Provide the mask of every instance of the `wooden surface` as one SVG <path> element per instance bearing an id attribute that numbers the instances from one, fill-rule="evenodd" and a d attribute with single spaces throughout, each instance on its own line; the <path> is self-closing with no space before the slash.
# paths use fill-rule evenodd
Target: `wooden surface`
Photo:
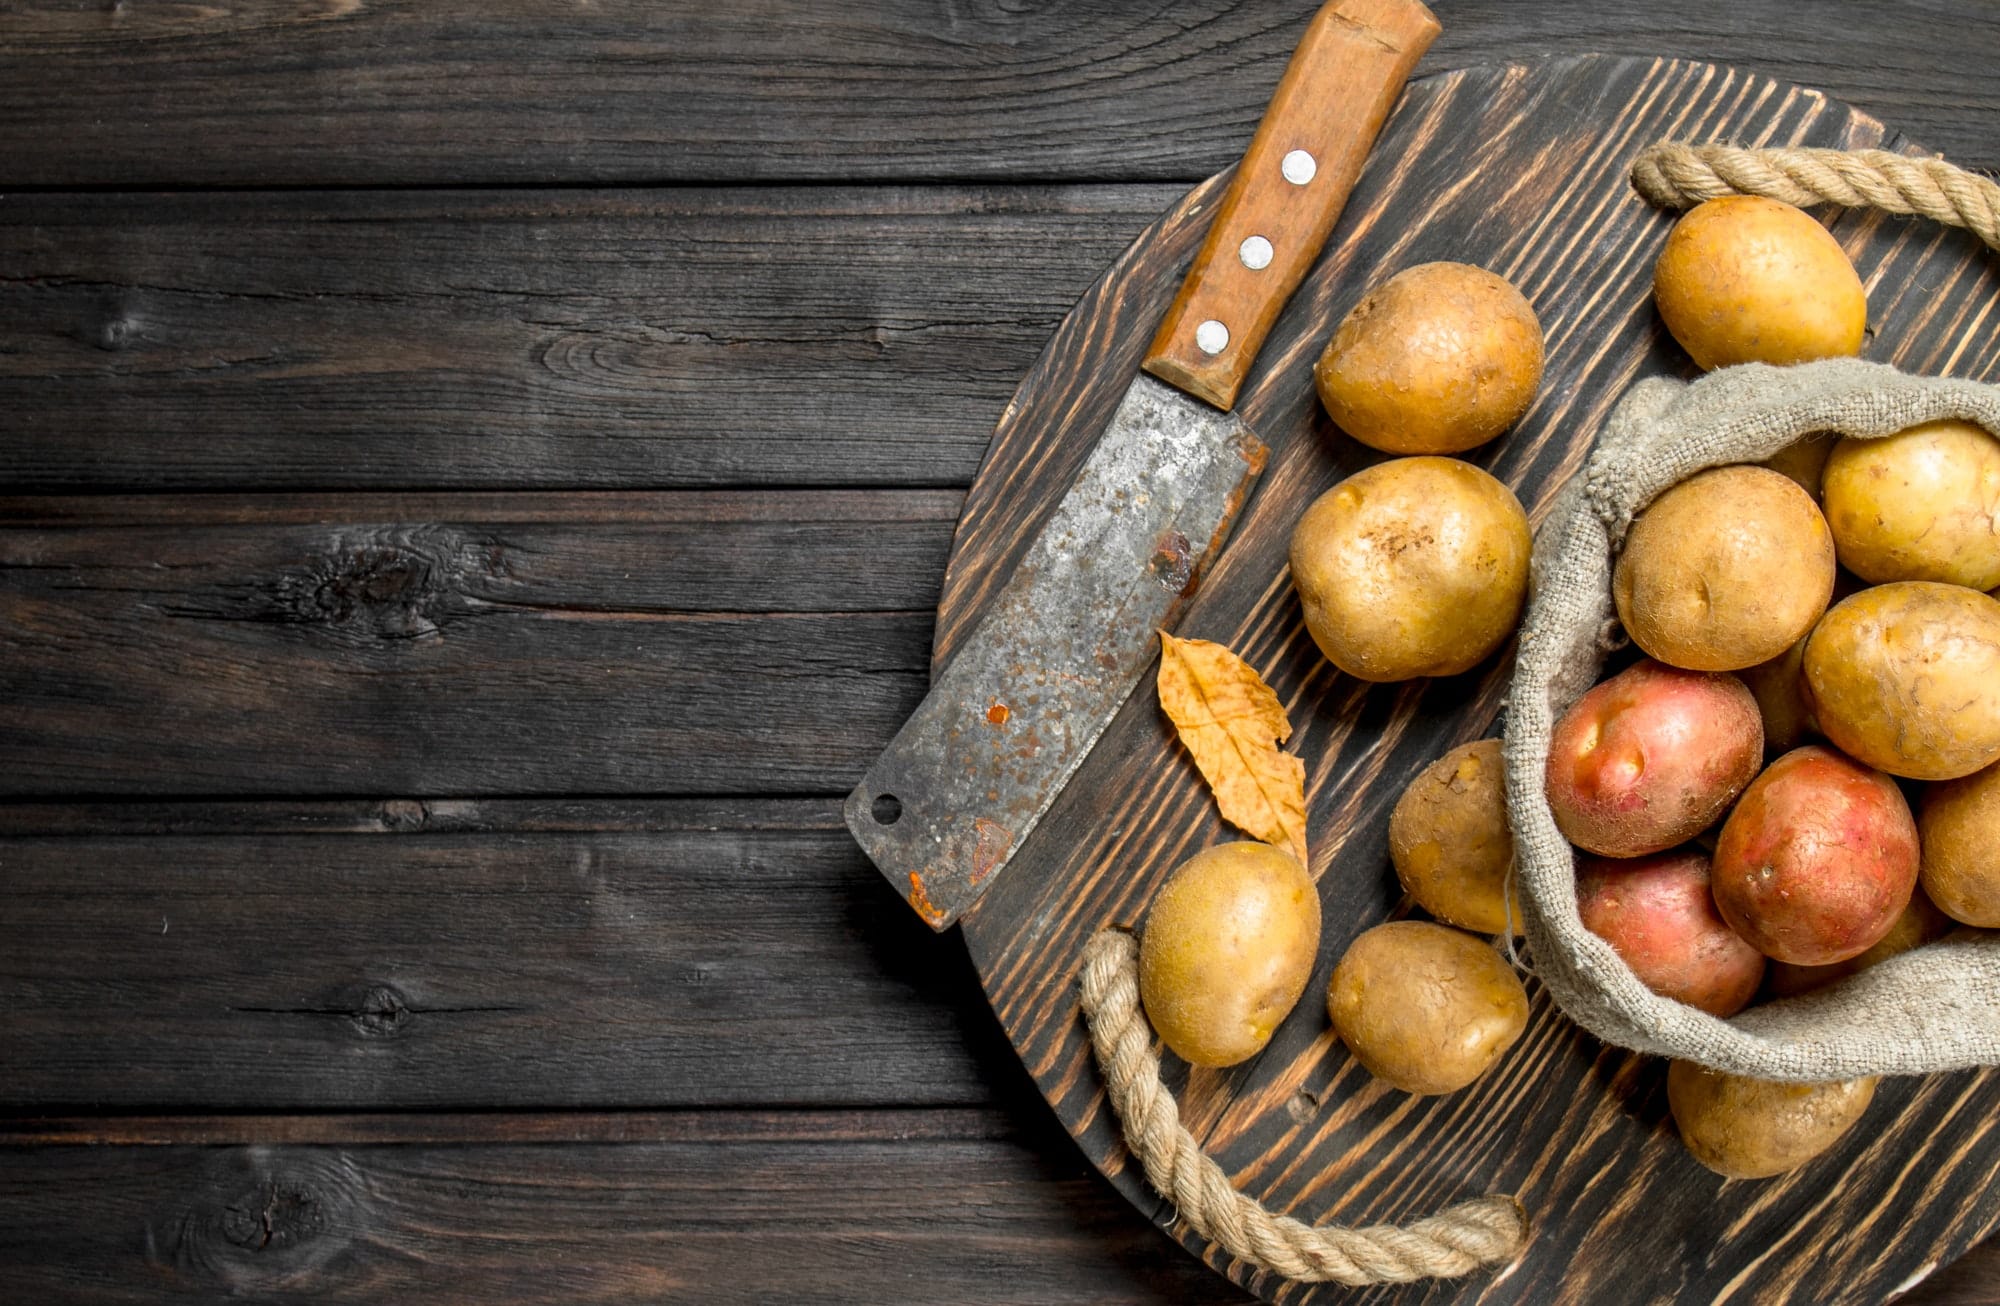
<path id="1" fill-rule="evenodd" d="M 1372 687 L 1333 672 L 1311 640 L 1285 564 L 1292 528 L 1308 505 L 1336 481 L 1382 459 L 1333 428 L 1314 397 L 1310 364 L 1334 326 L 1374 281 L 1419 263 L 1452 257 L 1495 270 L 1521 288 L 1544 325 L 1548 354 L 1540 396 L 1513 431 L 1469 456 L 1511 486 L 1536 522 L 1585 455 L 1609 405 L 1638 377 L 1695 373 L 1652 311 L 1650 270 L 1673 219 L 1641 203 L 1625 179 L 1632 152 L 1655 138 L 1686 135 L 1849 149 L 1905 146 L 1878 123 L 1818 94 L 1706 63 L 1587 56 L 1445 74 L 1412 87 L 1348 206 L 1345 226 L 1275 332 L 1237 409 L 1272 449 L 1261 486 L 1175 633 L 1223 642 L 1256 666 L 1284 702 L 1307 779 L 1309 857 L 1327 923 L 1308 995 L 1257 1058 L 1227 1071 L 1169 1070 L 1184 1121 L 1242 1190 L 1309 1222 L 1398 1223 L 1488 1190 L 1518 1195 L 1536 1229 L 1526 1253 L 1505 1273 L 1373 1294 L 1380 1301 L 1576 1302 L 1741 1299 L 1817 1303 L 1844 1293 L 1879 1298 L 1984 1236 L 2000 1217 L 2000 1141 L 1988 1123 L 2000 1106 L 2000 1071 L 1888 1083 L 1868 1123 L 1813 1166 L 1773 1183 L 1724 1183 L 1684 1153 L 1664 1108 L 1664 1061 L 1624 1054 L 1577 1032 L 1534 986 L 1531 1024 L 1517 1047 L 1471 1089 L 1418 1100 L 1375 1082 L 1333 1037 L 1318 997 L 1349 939 L 1408 908 L 1387 859 L 1387 814 L 1411 777 L 1451 746 L 1492 733 L 1512 663 L 1506 650 L 1453 679 Z M 1074 986 L 1085 943 L 1100 927 L 1137 927 L 1159 886 L 1191 852 L 1233 837 L 1145 683 L 962 928 L 995 1010 L 1043 1092 L 1086 1150 L 1136 1203 L 1243 1284 L 1281 1303 L 1338 1300 L 1344 1290 L 1301 1291 L 1211 1250 L 1178 1223 L 1129 1161 L 1088 1051 Z M 1017 393 L 970 495 L 943 597 L 938 656 L 944 659 L 1020 546 L 1067 487 L 1077 457 L 1175 285 L 1220 177 L 1141 237 L 1062 329 L 1090 347 L 1054 349 Z M 1869 357 L 1918 371 L 2000 380 L 2000 335 L 1981 328 L 2000 293 L 2000 264 L 1969 234 L 1852 212 L 1832 224 L 1871 291 Z"/>
<path id="2" fill-rule="evenodd" d="M 962 946 L 911 919 L 838 828 L 838 800 L 920 692 L 955 518 L 1005 404 L 1069 309 L 1137 234 L 1241 151 L 1314 4 L 759 0 L 746 4 L 246 0 L 225 6 L 32 0 L 0 11 L 0 405 L 0 935 L 0 1300 L 844 1301 L 1247 1302 L 1133 1210 L 1065 1136 L 993 1018 Z M 1972 166 L 2000 167 L 2000 13 L 1943 0 L 1796 7 L 1777 0 L 1439 0 L 1444 33 L 1417 71 L 1593 50 L 1716 59 L 1824 89 Z M 1933 1273 L 1906 1301 L 2000 1303 L 2000 1249 Z"/>

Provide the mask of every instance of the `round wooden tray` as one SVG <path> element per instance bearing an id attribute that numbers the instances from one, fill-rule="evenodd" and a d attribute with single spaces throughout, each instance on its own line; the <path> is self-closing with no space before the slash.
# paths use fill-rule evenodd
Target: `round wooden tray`
<path id="1" fill-rule="evenodd" d="M 1324 944 L 1308 993 L 1259 1059 L 1226 1071 L 1168 1070 L 1186 1121 L 1243 1191 L 1310 1222 L 1400 1221 L 1489 1190 L 1517 1194 L 1535 1223 L 1524 1258 L 1504 1272 L 1372 1293 L 1367 1300 L 1816 1302 L 1883 1299 L 1956 1256 L 2000 1218 L 1999 1078 L 1986 1071 L 1884 1083 L 1867 1119 L 1835 1151 L 1784 1179 L 1726 1184 L 1683 1153 L 1665 1109 L 1662 1062 L 1603 1046 L 1564 1020 L 1534 983 L 1527 1034 L 1494 1071 L 1462 1093 L 1422 1100 L 1383 1087 L 1352 1062 L 1330 1032 L 1321 999 L 1329 970 L 1355 933 L 1405 910 L 1385 853 L 1386 814 L 1409 777 L 1451 745 L 1493 733 L 1512 661 L 1502 654 L 1461 677 L 1373 688 L 1334 673 L 1307 637 L 1284 563 L 1288 531 L 1306 504 L 1338 479 L 1379 458 L 1332 427 L 1314 399 L 1309 366 L 1336 321 L 1372 283 L 1407 265 L 1444 258 L 1480 264 L 1509 277 L 1537 308 L 1549 345 L 1542 395 L 1518 428 L 1472 457 L 1515 489 L 1537 523 L 1625 387 L 1641 375 L 1693 373 L 1649 306 L 1651 263 L 1673 219 L 1641 202 L 1625 180 L 1633 154 L 1658 137 L 1849 148 L 1908 146 L 1871 119 L 1819 94 L 1719 66 L 1678 61 L 1593 56 L 1445 73 L 1415 82 L 1389 123 L 1326 253 L 1273 332 L 1237 408 L 1274 451 L 1259 491 L 1177 633 L 1225 642 L 1261 670 L 1286 705 L 1307 770 L 1311 866 L 1324 902 Z M 1345 1290 L 1288 1284 L 1230 1261 L 1184 1230 L 1129 1164 L 1082 1036 L 1074 983 L 1083 941 L 1104 924 L 1136 925 L 1164 876 L 1191 851 L 1233 837 L 1159 712 L 1149 676 L 963 928 L 993 1008 L 1045 1096 L 1094 1162 L 1139 1208 L 1228 1276 L 1275 1302 L 1351 1300 Z M 975 620 L 1088 453 L 1172 297 L 1226 176 L 1203 183 L 1137 239 L 1067 318 L 1003 416 L 960 522 L 938 616 L 939 662 Z M 1832 222 L 1869 286 L 1872 356 L 1917 372 L 1991 378 L 2000 364 L 2000 276 L 1974 238 L 1919 221 L 1852 213 Z"/>

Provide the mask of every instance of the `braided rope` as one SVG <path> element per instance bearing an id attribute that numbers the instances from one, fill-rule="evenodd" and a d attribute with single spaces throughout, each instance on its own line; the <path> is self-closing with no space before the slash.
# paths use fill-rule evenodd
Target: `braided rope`
<path id="1" fill-rule="evenodd" d="M 1173 1202 L 1189 1227 L 1236 1258 L 1295 1280 L 1358 1286 L 1462 1275 L 1480 1267 L 1512 1261 L 1528 1234 L 1526 1215 L 1514 1198 L 1490 1194 L 1406 1226 L 1316 1227 L 1269 1211 L 1233 1188 L 1225 1174 L 1180 1123 L 1177 1105 L 1162 1081 L 1151 1030 L 1138 1002 L 1138 944 L 1128 932 L 1105 929 L 1087 943 L 1080 980 L 1083 1012 L 1099 1066 L 1128 1145 L 1155 1190 Z"/>
<path id="2" fill-rule="evenodd" d="M 1917 215 L 1974 232 L 1988 245 L 2000 250 L 2000 185 L 1936 158 L 1916 158 L 1880 150 L 1845 151 L 1808 148 L 1748 149 L 1725 145 L 1661 141 L 1645 149 L 1631 165 L 1632 184 L 1651 202 L 1665 208 L 1686 208 L 1712 198 L 1738 193 L 1758 195 L 1800 206 L 1827 203 Z"/>

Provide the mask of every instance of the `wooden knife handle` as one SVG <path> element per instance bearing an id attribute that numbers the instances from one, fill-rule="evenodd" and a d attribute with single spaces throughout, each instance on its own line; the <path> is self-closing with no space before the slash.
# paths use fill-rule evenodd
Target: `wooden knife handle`
<path id="1" fill-rule="evenodd" d="M 1325 243 L 1385 119 L 1418 60 L 1441 29 L 1432 12 L 1418 0 L 1332 0 L 1317 13 L 1291 59 L 1176 299 L 1152 343 L 1143 368 L 1168 383 L 1223 409 L 1229 409 L 1271 326 Z"/>

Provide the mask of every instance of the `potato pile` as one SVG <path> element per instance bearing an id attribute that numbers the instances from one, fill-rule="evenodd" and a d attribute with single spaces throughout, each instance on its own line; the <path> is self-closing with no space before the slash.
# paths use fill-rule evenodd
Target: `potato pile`
<path id="1" fill-rule="evenodd" d="M 1808 992 L 1965 925 L 2000 927 L 2000 597 L 2000 440 L 1975 425 L 1939 421 L 1875 441 L 1811 437 L 1768 462 L 1704 470 L 1661 495 L 1634 520 L 1613 570 L 1611 601 L 1636 652 L 1577 701 L 1555 726 L 1543 785 L 1558 827 L 1576 848 L 1580 917 L 1654 991 L 1717 1017 Z M 1404 271 L 1371 292 L 1337 329 L 1315 371 L 1324 408 L 1355 439 L 1394 456 L 1338 483 L 1308 509 L 1291 539 L 1291 571 L 1311 636 L 1338 669 L 1370 682 L 1462 673 L 1506 643 L 1526 606 L 1530 537 L 1519 500 L 1488 473 L 1449 457 L 1495 437 L 1531 407 L 1543 365 L 1540 327 L 1519 291 L 1484 269 L 1433 263 Z M 1497 946 L 1521 931 L 1498 740 L 1454 748 L 1413 780 L 1389 818 L 1390 860 L 1411 901 L 1436 920 L 1396 920 L 1361 933 L 1334 968 L 1326 999 L 1331 1025 L 1359 1063 L 1392 1086 L 1416 1094 L 1455 1092 L 1496 1064 L 1525 1027 L 1527 992 Z M 1320 932 L 1317 892 L 1290 855 L 1258 844 L 1198 854 L 1162 892 L 1146 931 L 1143 1003 L 1168 1046 L 1197 1064 L 1229 1065 L 1259 1050 L 1305 986 Z M 1730 198 L 1699 205 L 1676 224 L 1655 269 L 1658 314 L 1697 365 L 1788 364 L 1859 351 L 1868 312 L 1861 281 L 1838 243 L 1807 214 L 1770 200 Z M 1722 1175 L 1757 1178 L 1794 1169 L 1832 1145 L 1868 1108 L 1874 1080 L 1812 1085 L 1763 1083 L 1676 1062 L 1668 1073 L 1668 1100 L 1689 1152 Z"/>
<path id="2" fill-rule="evenodd" d="M 1812 437 L 1760 466 L 1724 466 L 1694 475 L 1657 498 L 1634 521 L 1614 568 L 1612 601 L 1640 659 L 1591 688 L 1555 726 L 1544 785 L 1557 825 L 1578 850 L 1579 915 L 1653 991 L 1724 1018 L 1757 1001 L 1800 995 L 1939 937 L 1955 924 L 2000 924 L 2000 616 L 1989 589 L 2000 584 L 2000 440 L 1966 422 L 1936 422 L 1875 441 Z M 1858 351 L 1867 316 L 1859 279 L 1833 239 L 1807 215 L 1768 200 L 1725 199 L 1698 206 L 1678 223 L 1656 267 L 1655 300 L 1663 321 L 1697 364 L 1791 363 Z M 1729 1177 L 1763 1177 L 1795 1168 L 1827 1148 L 1867 1109 L 1873 1080 L 1811 1085 L 1764 1083 L 1676 1062 L 1668 1075 L 1669 1102 L 1687 1148 L 1705 1165 Z"/>
<path id="3" fill-rule="evenodd" d="M 1309 632 L 1330 662 L 1359 679 L 1381 683 L 1460 674 L 1492 654 L 1515 630 L 1526 604 L 1531 533 L 1526 514 L 1511 489 L 1474 465 L 1449 457 L 1492 439 L 1526 412 L 1540 383 L 1543 360 L 1542 330 L 1529 304 L 1511 284 L 1487 270 L 1458 263 L 1431 263 L 1405 269 L 1368 293 L 1340 324 L 1318 362 L 1314 376 L 1325 409 L 1355 440 L 1398 457 L 1365 469 L 1332 487 L 1308 508 L 1291 538 L 1290 564 Z"/>
<path id="4" fill-rule="evenodd" d="M 1525 413 L 1539 387 L 1543 357 L 1541 325 L 1518 289 L 1489 271 L 1451 262 L 1410 267 L 1367 293 L 1334 333 L 1315 371 L 1326 411 L 1361 444 L 1395 455 L 1336 484 L 1309 507 L 1291 536 L 1290 565 L 1308 630 L 1329 661 L 1347 674 L 1376 683 L 1463 673 L 1489 657 L 1514 633 L 1526 605 L 1531 531 L 1519 499 L 1493 475 L 1452 456 L 1496 437 Z M 1449 925 L 1406 920 L 1379 926 L 1356 939 L 1334 971 L 1325 1003 L 1335 1031 L 1374 1074 L 1412 1093 L 1444 1093 L 1469 1084 L 1517 1040 L 1525 1026 L 1529 1000 L 1519 976 L 1481 935 L 1509 930 L 1521 917 L 1509 886 L 1514 852 L 1501 791 L 1498 742 L 1488 740 L 1456 750 L 1427 771 L 1395 811 L 1390 832 L 1397 872 L 1415 899 Z M 1320 922 L 1317 890 L 1291 854 L 1260 844 L 1233 844 L 1199 853 L 1179 867 L 1154 902 L 1141 942 L 1141 1001 L 1165 1044 L 1192 1065 L 1231 1066 L 1259 1052 L 1304 989 L 1316 956 Z"/>

